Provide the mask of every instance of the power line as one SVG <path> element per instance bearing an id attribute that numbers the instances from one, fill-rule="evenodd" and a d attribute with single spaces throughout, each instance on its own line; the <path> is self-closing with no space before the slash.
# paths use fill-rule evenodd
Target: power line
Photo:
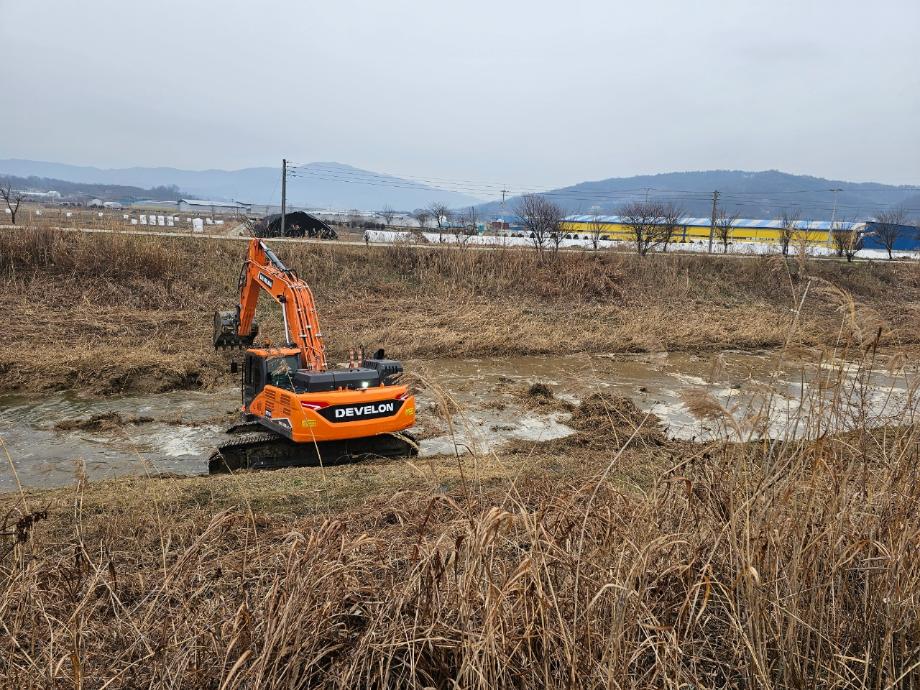
<path id="1" fill-rule="evenodd" d="M 423 177 L 400 178 L 396 176 L 355 169 L 331 168 L 324 167 L 320 164 L 311 163 L 304 166 L 293 166 L 306 172 L 316 170 L 321 172 L 391 180 L 396 180 L 414 181 L 435 184 L 453 184 L 501 190 L 504 184 L 490 183 L 480 181 L 460 180 L 443 178 Z"/>
<path id="2" fill-rule="evenodd" d="M 656 188 L 644 188 L 632 190 L 618 190 L 590 192 L 582 190 L 570 190 L 562 189 L 558 190 L 538 191 L 526 189 L 515 189 L 505 188 L 506 197 L 510 192 L 516 195 L 532 193 L 548 196 L 559 196 L 563 197 L 576 195 L 580 198 L 587 199 L 608 199 L 612 196 L 621 196 L 628 197 L 635 196 L 648 191 L 659 191 L 658 197 L 665 196 L 675 199 L 708 199 L 706 193 L 676 190 L 660 190 Z M 329 174 L 320 174 L 306 171 L 298 173 L 288 173 L 292 177 L 309 178 L 364 184 L 372 186 L 417 189 L 431 192 L 432 188 L 418 181 L 395 179 L 380 178 L 376 180 L 364 178 Z M 476 193 L 477 189 L 460 187 L 456 190 L 449 190 L 441 189 L 441 191 L 461 191 L 471 193 Z"/>
<path id="3" fill-rule="evenodd" d="M 496 195 L 508 185 L 476 181 L 431 177 L 419 177 L 403 178 L 357 169 L 333 168 L 325 167 L 320 164 L 312 164 L 288 166 L 291 170 L 311 174 L 315 171 L 327 174 L 388 182 L 405 182 L 436 185 L 444 184 L 468 190 L 474 189 L 495 190 Z M 772 195 L 783 194 L 814 194 L 834 191 L 834 189 L 813 188 L 792 190 L 738 190 L 726 193 L 725 196 Z M 907 186 L 867 188 L 860 186 L 845 188 L 837 188 L 841 191 L 853 193 L 895 193 L 920 192 L 920 187 Z M 647 191 L 656 191 L 680 194 L 709 195 L 706 190 L 664 189 L 646 186 L 644 187 L 605 191 L 636 194 Z M 543 193 L 556 190 L 564 190 L 568 188 L 544 188 L 520 185 L 518 189 L 522 192 L 531 193 Z M 596 184 L 592 180 L 582 184 Z M 865 183 L 854 183 L 860 185 Z"/>
<path id="4" fill-rule="evenodd" d="M 638 197 L 639 193 L 622 190 L 607 192 L 588 193 L 578 190 L 558 190 L 560 191 L 537 192 L 543 196 L 573 201 L 596 202 L 615 202 Z M 426 191 L 466 191 L 474 194 L 476 190 L 451 190 L 435 189 L 416 183 L 402 184 L 391 180 L 371 181 L 331 175 L 310 174 L 289 174 L 289 176 L 304 179 L 318 179 L 328 181 L 335 181 L 380 187 Z M 659 201 L 684 202 L 702 202 L 710 200 L 710 196 L 697 193 L 662 191 L 655 196 Z M 792 202 L 783 205 L 790 208 L 806 208 L 816 211 L 833 211 L 833 206 L 827 206 Z M 729 198 L 726 193 L 725 197 L 733 207 L 761 208 L 764 204 L 754 201 L 741 201 Z M 871 204 L 837 204 L 840 210 L 863 211 Z M 506 198 L 512 190 L 504 189 Z M 915 209 L 905 208 L 910 213 Z"/>
<path id="5" fill-rule="evenodd" d="M 366 171 L 324 167 L 313 163 L 306 166 L 297 166 L 296 172 L 315 176 L 321 174 L 384 184 L 409 183 L 432 185 L 447 185 L 465 191 L 473 191 L 494 192 L 497 196 L 504 188 L 506 192 L 511 191 L 505 184 L 480 183 L 462 180 L 448 180 L 444 178 L 402 178 Z M 575 193 L 608 194 L 623 194 L 644 193 L 654 191 L 674 194 L 709 195 L 706 190 L 663 189 L 649 186 L 611 190 L 601 190 L 591 191 L 566 188 L 548 188 L 520 186 L 513 190 L 519 193 Z M 590 182 L 586 184 L 597 184 Z"/>
<path id="6" fill-rule="evenodd" d="M 443 179 L 431 178 L 416 180 L 404 179 L 360 170 L 334 169 L 312 164 L 305 166 L 289 166 L 289 176 L 304 179 L 316 179 L 391 188 L 424 191 L 449 191 L 477 196 L 500 193 L 504 197 L 530 193 L 577 202 L 612 202 L 638 197 L 643 193 L 656 192 L 655 196 L 658 200 L 679 203 L 701 202 L 711 200 L 708 193 L 696 190 L 679 190 L 650 187 L 611 190 L 559 189 L 554 190 L 512 189 L 506 186 L 494 190 L 486 183 L 479 184 L 466 181 L 456 181 L 454 190 L 436 186 L 445 183 Z M 742 190 L 734 192 L 720 193 L 720 197 L 735 207 L 757 208 L 763 206 L 750 196 L 755 195 L 764 196 L 764 203 L 777 204 L 771 197 L 781 194 L 811 194 L 832 193 L 832 189 L 811 189 L 807 190 L 786 190 L 762 191 Z M 920 187 L 902 187 L 898 188 L 836 188 L 845 192 L 901 192 L 920 191 Z M 838 203 L 835 207 L 843 212 L 864 212 L 873 204 L 869 201 L 860 203 Z M 793 208 L 807 208 L 813 212 L 826 211 L 834 213 L 834 206 L 817 206 L 813 203 L 790 202 L 784 205 Z M 904 209 L 912 213 L 917 209 Z"/>

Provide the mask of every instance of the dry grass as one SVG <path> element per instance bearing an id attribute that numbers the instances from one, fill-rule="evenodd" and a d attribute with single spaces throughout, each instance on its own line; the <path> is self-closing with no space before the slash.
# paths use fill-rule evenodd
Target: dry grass
<path id="1" fill-rule="evenodd" d="M 569 252 L 540 260 L 534 252 L 518 250 L 483 251 L 390 247 L 357 247 L 279 242 L 278 253 L 310 281 L 316 293 L 333 362 L 357 345 L 382 346 L 401 358 L 768 347 L 786 342 L 788 317 L 810 280 L 831 282 L 851 295 L 857 310 L 873 316 L 884 329 L 883 344 L 916 344 L 920 323 L 920 277 L 913 266 L 864 263 L 853 265 L 814 261 L 804 267 L 772 258 L 744 260 L 688 255 L 639 258 L 631 255 Z M 8 389 L 70 388 L 100 393 L 130 390 L 151 391 L 234 383 L 226 372 L 226 357 L 210 351 L 211 313 L 217 308 L 228 308 L 236 302 L 236 280 L 245 245 L 237 241 L 71 233 L 38 228 L 0 229 L 0 307 L 7 316 L 8 329 L 0 349 L 0 374 Z M 838 337 L 840 300 L 830 291 L 814 291 L 805 303 L 796 337 L 803 344 L 831 343 Z M 280 332 L 277 315 L 266 308 L 261 316 L 268 332 Z"/>

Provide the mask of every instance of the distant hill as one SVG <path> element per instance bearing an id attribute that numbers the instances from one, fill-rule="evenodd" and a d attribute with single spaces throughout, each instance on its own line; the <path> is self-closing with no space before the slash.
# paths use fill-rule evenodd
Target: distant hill
<path id="1" fill-rule="evenodd" d="M 904 205 L 912 216 L 920 216 L 920 198 L 917 187 L 887 185 L 878 183 L 855 183 L 773 171 L 756 172 L 734 171 L 698 171 L 616 178 L 587 182 L 543 192 L 571 213 L 601 213 L 612 214 L 626 202 L 647 198 L 670 201 L 681 207 L 686 215 L 707 217 L 711 214 L 713 189 L 720 191 L 720 205 L 747 218 L 772 218 L 780 215 L 786 210 L 799 213 L 802 219 L 830 220 L 834 204 L 834 189 L 841 189 L 837 194 L 837 219 L 864 218 L 892 206 Z M 481 205 L 477 208 L 482 216 L 497 215 L 513 216 L 519 196 L 506 200 L 504 207 L 496 201 Z"/>
<path id="2" fill-rule="evenodd" d="M 176 186 L 160 186 L 147 189 L 133 186 L 93 183 L 83 183 L 44 177 L 22 177 L 0 173 L 0 185 L 9 186 L 18 191 L 43 193 L 51 191 L 60 192 L 62 200 L 79 200 L 84 201 L 96 198 L 106 201 L 129 202 L 141 200 L 174 201 L 181 197 L 181 191 Z"/>
<path id="3" fill-rule="evenodd" d="M 234 200 L 258 204 L 279 203 L 281 168 L 257 167 L 231 171 L 219 170 L 194 171 L 163 167 L 110 169 L 17 159 L 0 160 L 0 172 L 21 177 L 43 177 L 82 183 L 124 185 L 145 188 L 174 185 L 190 196 L 220 200 Z M 294 170 L 288 181 L 289 204 L 319 208 L 377 210 L 387 205 L 397 210 L 410 210 L 436 202 L 466 207 L 483 200 L 455 192 L 442 190 L 410 180 L 368 171 L 337 163 L 311 163 Z"/>
<path id="4" fill-rule="evenodd" d="M 720 205 L 747 218 L 778 217 L 785 210 L 798 213 L 802 219 L 829 220 L 835 203 L 833 189 L 841 189 L 837 194 L 837 219 L 866 218 L 892 206 L 903 205 L 912 217 L 920 217 L 920 189 L 916 186 L 895 186 L 878 183 L 855 183 L 773 171 L 755 172 L 721 170 L 668 173 L 591 181 L 542 192 L 572 213 L 613 213 L 626 202 L 648 198 L 672 201 L 688 215 L 706 217 L 711 213 L 712 190 L 720 190 Z M 280 199 L 280 169 L 261 166 L 232 171 L 218 170 L 191 171 L 172 168 L 144 168 L 107 169 L 15 159 L 0 160 L 0 174 L 41 178 L 90 185 L 85 193 L 108 198 L 173 198 L 177 195 L 275 205 Z M 505 203 L 487 202 L 459 192 L 443 190 L 415 181 L 335 163 L 311 163 L 293 169 L 288 181 L 288 198 L 290 205 L 316 208 L 378 210 L 387 205 L 404 212 L 438 201 L 456 209 L 477 205 L 480 216 L 513 216 L 518 197 L 510 197 Z"/>

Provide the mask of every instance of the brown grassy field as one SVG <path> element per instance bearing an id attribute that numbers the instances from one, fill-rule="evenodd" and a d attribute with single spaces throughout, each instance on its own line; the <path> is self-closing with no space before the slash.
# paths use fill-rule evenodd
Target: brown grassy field
<path id="1" fill-rule="evenodd" d="M 311 283 L 316 294 L 332 361 L 342 361 L 351 346 L 382 347 L 402 358 L 774 347 L 787 341 L 791 311 L 801 308 L 796 340 L 807 345 L 828 344 L 838 337 L 842 310 L 851 309 L 869 338 L 882 326 L 882 345 L 915 345 L 920 333 L 920 272 L 913 264 L 808 262 L 770 257 L 746 259 L 680 255 L 648 257 L 573 251 L 540 259 L 533 251 L 516 250 L 484 251 L 278 243 L 278 254 Z M 73 389 L 97 394 L 231 385 L 225 357 L 210 350 L 212 311 L 236 304 L 236 280 L 246 245 L 236 241 L 62 232 L 48 229 L 0 229 L 0 309 L 5 314 L 6 330 L 0 349 L 0 377 L 6 390 Z M 262 310 L 263 332 L 280 333 L 276 310 Z"/>

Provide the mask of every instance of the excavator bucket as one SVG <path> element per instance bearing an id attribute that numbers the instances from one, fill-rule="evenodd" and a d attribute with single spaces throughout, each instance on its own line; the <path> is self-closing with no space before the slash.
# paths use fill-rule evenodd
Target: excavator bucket
<path id="1" fill-rule="evenodd" d="M 258 325 L 254 320 L 250 333 L 244 336 L 239 335 L 239 320 L 236 311 L 217 311 L 214 316 L 214 333 L 213 337 L 215 349 L 242 349 L 251 347 L 258 333 Z"/>

